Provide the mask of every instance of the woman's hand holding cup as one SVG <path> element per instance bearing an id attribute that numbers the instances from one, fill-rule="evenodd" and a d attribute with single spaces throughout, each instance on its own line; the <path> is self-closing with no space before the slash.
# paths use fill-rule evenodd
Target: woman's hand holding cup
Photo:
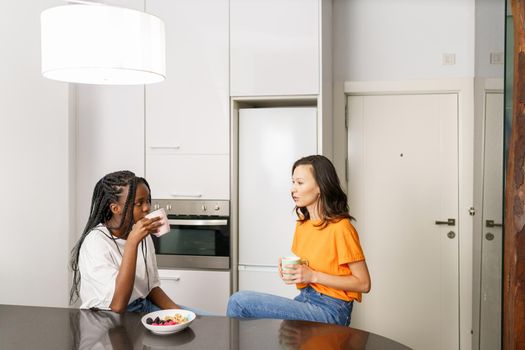
<path id="1" fill-rule="evenodd" d="M 145 217 L 150 219 L 155 218 L 160 218 L 161 222 L 160 226 L 158 226 L 156 230 L 150 233 L 158 237 L 162 236 L 170 231 L 170 224 L 169 226 L 167 215 L 163 207 L 159 209 L 149 213 Z"/>
<path id="2" fill-rule="evenodd" d="M 307 266 L 307 262 L 299 257 L 290 256 L 288 257 L 283 257 L 279 259 L 279 270 L 282 280 L 287 284 L 306 283 L 310 283 L 310 277 L 313 271 Z"/>
<path id="3" fill-rule="evenodd" d="M 132 229 L 127 238 L 128 242 L 134 242 L 139 243 L 149 234 L 153 232 L 157 232 L 157 231 L 163 224 L 163 223 L 160 217 L 156 217 L 150 218 L 144 217 L 133 225 Z"/>

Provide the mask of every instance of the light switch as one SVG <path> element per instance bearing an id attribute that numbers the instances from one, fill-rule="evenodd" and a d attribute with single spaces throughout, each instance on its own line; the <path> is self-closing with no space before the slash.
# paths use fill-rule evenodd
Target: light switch
<path id="1" fill-rule="evenodd" d="M 442 65 L 455 65 L 456 57 L 455 58 L 455 53 L 443 53 L 442 58 Z"/>
<path id="2" fill-rule="evenodd" d="M 504 53 L 502 52 L 491 52 L 490 55 L 490 64 L 503 64 L 504 62 Z"/>

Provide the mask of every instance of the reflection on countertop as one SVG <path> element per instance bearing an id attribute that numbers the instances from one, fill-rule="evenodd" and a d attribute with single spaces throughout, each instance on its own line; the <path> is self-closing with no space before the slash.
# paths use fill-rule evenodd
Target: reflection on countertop
<path id="1" fill-rule="evenodd" d="M 21 349 L 57 350 L 64 349 L 110 349 L 114 350 L 133 349 L 254 349 L 297 349 L 306 350 L 310 349 L 395 350 L 408 348 L 394 341 L 378 335 L 349 327 L 301 321 L 288 321 L 263 319 L 257 320 L 242 320 L 211 316 L 200 316 L 186 329 L 178 333 L 167 335 L 156 335 L 145 329 L 141 323 L 141 313 L 126 313 L 121 315 L 106 311 L 95 311 L 74 309 L 8 305 L 0 305 L 0 350 Z"/>

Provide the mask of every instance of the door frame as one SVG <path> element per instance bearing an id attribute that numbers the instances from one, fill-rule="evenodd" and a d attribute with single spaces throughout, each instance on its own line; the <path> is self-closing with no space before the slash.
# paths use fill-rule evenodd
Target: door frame
<path id="1" fill-rule="evenodd" d="M 490 93 L 504 93 L 504 83 L 502 78 L 475 78 L 474 93 L 474 109 L 475 113 L 474 130 L 474 207 L 479 209 L 479 215 L 474 216 L 473 229 L 473 329 L 473 349 L 478 349 L 481 343 L 480 327 L 481 303 L 481 272 L 483 219 L 483 199 L 484 167 L 485 130 L 486 108 L 486 96 Z"/>
<path id="2" fill-rule="evenodd" d="M 398 81 L 347 81 L 343 83 L 344 102 L 346 106 L 348 96 L 389 95 L 397 94 L 454 93 L 458 95 L 458 157 L 459 161 L 458 168 L 459 175 L 458 182 L 458 191 L 459 199 L 458 203 L 459 215 L 458 219 L 459 239 L 459 339 L 460 349 L 472 349 L 472 303 L 473 281 L 473 219 L 469 211 L 473 208 L 474 134 L 474 78 L 452 78 L 450 79 L 416 80 Z M 345 165 L 348 161 L 348 156 L 346 155 Z M 345 121 L 347 116 L 345 107 Z"/>

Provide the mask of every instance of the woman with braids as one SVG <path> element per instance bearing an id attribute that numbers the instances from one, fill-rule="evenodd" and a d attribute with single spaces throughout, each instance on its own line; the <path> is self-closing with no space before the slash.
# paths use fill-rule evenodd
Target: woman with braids
<path id="1" fill-rule="evenodd" d="M 248 318 L 266 318 L 313 321 L 345 325 L 349 325 L 354 300 L 361 301 L 361 294 L 369 292 L 371 283 L 369 274 L 356 230 L 351 223 L 346 195 L 342 190 L 334 166 L 325 156 L 315 155 L 296 160 L 292 168 L 292 182 L 291 195 L 296 205 L 295 210 L 298 217 L 291 251 L 302 259 L 306 260 L 309 264 L 295 264 L 284 276 L 279 259 L 279 273 L 285 284 L 295 284 L 301 293 L 292 300 L 279 296 L 249 291 L 238 292 L 231 296 L 228 305 L 227 313 L 229 317 Z"/>
<path id="2" fill-rule="evenodd" d="M 136 312 L 149 312 L 161 309 L 179 308 L 163 291 L 160 287 L 154 248 L 150 233 L 156 232 L 162 223 L 159 217 L 149 219 L 145 217 L 150 211 L 151 198 L 149 185 L 146 180 L 129 171 L 118 171 L 106 175 L 96 184 L 93 194 L 89 219 L 81 236 L 72 251 L 71 264 L 73 272 L 73 283 L 70 295 L 70 303 L 75 302 L 80 296 L 82 308 L 107 309 L 120 313 L 127 311 Z"/>

